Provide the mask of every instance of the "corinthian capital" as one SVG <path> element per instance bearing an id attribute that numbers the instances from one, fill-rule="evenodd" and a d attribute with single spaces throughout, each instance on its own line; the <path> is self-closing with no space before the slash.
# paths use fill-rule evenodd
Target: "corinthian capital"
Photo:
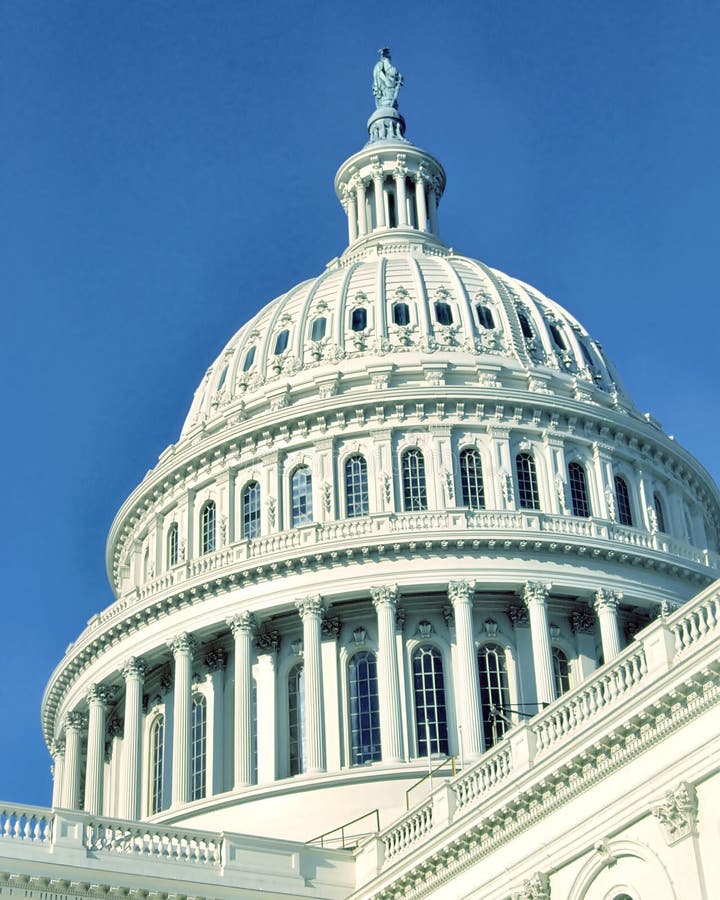
<path id="1" fill-rule="evenodd" d="M 109 687 L 99 684 L 91 684 L 87 690 L 86 697 L 88 704 L 98 704 L 106 708 L 112 693 Z"/>
<path id="2" fill-rule="evenodd" d="M 182 653 L 192 655 L 197 647 L 196 642 L 192 635 L 183 631 L 166 644 L 171 650 L 173 654 L 177 654 Z"/>
<path id="3" fill-rule="evenodd" d="M 50 752 L 53 758 L 57 760 L 59 756 L 60 757 L 64 757 L 65 751 L 65 742 L 64 738 L 60 738 L 52 741 Z"/>
<path id="4" fill-rule="evenodd" d="M 614 612 L 617 610 L 619 603 L 623 596 L 621 592 L 615 592 L 601 587 L 595 594 L 594 605 L 596 611 L 603 609 L 608 609 Z"/>
<path id="5" fill-rule="evenodd" d="M 142 681 L 146 672 L 146 665 L 143 659 L 139 657 L 130 657 L 125 663 L 122 669 L 122 674 L 125 679 L 132 678 L 136 678 Z"/>
<path id="6" fill-rule="evenodd" d="M 254 617 L 249 611 L 245 611 L 225 620 L 234 637 L 237 633 L 248 635 L 253 635 L 256 626 Z"/>
<path id="7" fill-rule="evenodd" d="M 209 672 L 221 671 L 225 668 L 227 660 L 227 654 L 223 648 L 212 648 L 206 655 L 204 661 Z"/>
<path id="8" fill-rule="evenodd" d="M 667 791 L 664 801 L 652 807 L 652 812 L 663 828 L 667 843 L 671 845 L 688 835 L 694 833 L 696 825 L 698 804 L 696 791 L 694 786 L 687 782 L 681 782 L 676 789 Z"/>
<path id="9" fill-rule="evenodd" d="M 298 600 L 295 604 L 301 618 L 312 617 L 321 618 L 323 611 L 323 607 L 322 598 L 318 595 L 314 595 Z"/>
<path id="10" fill-rule="evenodd" d="M 550 583 L 532 582 L 528 582 L 523 586 L 522 595 L 523 601 L 529 609 L 532 604 L 540 605 L 544 605 L 547 601 L 550 590 L 552 586 Z"/>
<path id="11" fill-rule="evenodd" d="M 464 602 L 471 602 L 474 594 L 474 581 L 461 580 L 459 581 L 450 581 L 448 584 L 448 596 L 453 604 Z"/>
<path id="12" fill-rule="evenodd" d="M 66 730 L 79 730 L 83 728 L 87 721 L 87 717 L 85 713 L 76 710 L 74 711 L 68 712 L 65 718 L 65 726 Z"/>
<path id="13" fill-rule="evenodd" d="M 382 606 L 388 606 L 395 607 L 399 599 L 399 590 L 397 584 L 385 585 L 370 588 L 371 597 L 374 605 L 377 609 Z"/>

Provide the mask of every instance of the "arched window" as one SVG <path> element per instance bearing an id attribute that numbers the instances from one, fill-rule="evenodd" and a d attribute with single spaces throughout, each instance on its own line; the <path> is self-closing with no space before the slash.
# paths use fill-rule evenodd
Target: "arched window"
<path id="1" fill-rule="evenodd" d="M 530 453 L 523 452 L 516 455 L 516 463 L 518 498 L 520 509 L 540 510 L 540 506 L 536 472 L 534 460 Z"/>
<path id="2" fill-rule="evenodd" d="M 351 330 L 355 332 L 360 332 L 365 330 L 367 326 L 367 313 L 366 309 L 362 307 L 353 309 L 351 317 Z"/>
<path id="3" fill-rule="evenodd" d="M 460 466 L 462 505 L 475 509 L 481 509 L 485 507 L 484 488 L 480 453 L 474 448 L 469 448 L 461 451 L 459 458 Z"/>
<path id="4" fill-rule="evenodd" d="M 452 324 L 453 320 L 452 310 L 449 304 L 443 301 L 436 301 L 434 305 L 436 319 L 439 325 L 448 326 Z"/>
<path id="5" fill-rule="evenodd" d="M 312 504 L 312 481 L 310 469 L 302 465 L 293 472 L 291 480 L 291 525 L 294 527 L 312 522 L 313 515 Z"/>
<path id="6" fill-rule="evenodd" d="M 142 574 L 143 582 L 147 582 L 149 577 L 150 566 L 149 555 L 149 547 L 144 550 L 143 561 Z"/>
<path id="7" fill-rule="evenodd" d="M 255 359 L 256 350 L 255 346 L 251 346 L 248 350 L 245 357 L 243 365 L 243 372 L 249 371 L 253 364 Z"/>
<path id="8" fill-rule="evenodd" d="M 216 549 L 216 506 L 214 501 L 208 501 L 204 506 L 201 513 L 201 553 L 206 554 L 212 552 Z"/>
<path id="9" fill-rule="evenodd" d="M 192 700 L 191 747 L 191 800 L 203 799 L 206 795 L 207 751 L 207 707 L 206 698 L 200 694 L 194 694 Z"/>
<path id="10" fill-rule="evenodd" d="M 351 764 L 358 765 L 381 759 L 378 684 L 376 655 L 370 651 L 363 651 L 353 655 L 348 664 L 348 674 L 350 705 Z"/>
<path id="11" fill-rule="evenodd" d="M 348 458 L 345 463 L 345 479 L 346 513 L 348 517 L 367 516 L 369 511 L 368 493 L 367 463 L 362 455 L 356 454 Z"/>
<path id="12" fill-rule="evenodd" d="M 580 347 L 584 360 L 586 364 L 589 368 L 594 369 L 595 367 L 595 363 L 591 355 L 588 347 L 584 341 L 578 338 L 578 343 Z"/>
<path id="13" fill-rule="evenodd" d="M 525 339 L 531 339 L 534 337 L 534 333 L 527 317 L 524 312 L 518 311 L 518 316 L 521 327 L 522 333 Z"/>
<path id="14" fill-rule="evenodd" d="M 178 563 L 179 557 L 179 529 L 177 523 L 172 523 L 169 528 L 167 536 L 167 564 L 168 568 L 174 567 Z"/>
<path id="15" fill-rule="evenodd" d="M 318 317 L 313 321 L 311 331 L 311 341 L 319 341 L 324 338 L 326 331 L 326 317 Z"/>
<path id="16" fill-rule="evenodd" d="M 495 328 L 494 318 L 489 307 L 481 304 L 476 304 L 476 311 L 479 323 L 484 329 L 491 330 Z"/>
<path id="17" fill-rule="evenodd" d="M 165 741 L 165 722 L 163 714 L 159 714 L 155 718 L 150 729 L 150 814 L 153 815 L 163 810 L 164 755 Z"/>
<path id="18" fill-rule="evenodd" d="M 442 658 L 439 649 L 426 645 L 416 648 L 412 657 L 417 744 L 419 757 L 435 754 L 448 754 L 448 739 Z"/>
<path id="19" fill-rule="evenodd" d="M 276 355 L 280 355 L 286 350 L 288 343 L 289 333 L 288 329 L 284 329 L 277 335 L 275 343 L 274 354 Z"/>
<path id="20" fill-rule="evenodd" d="M 407 326 L 410 320 L 409 313 L 409 308 L 407 304 L 403 302 L 397 302 L 393 304 L 392 311 L 394 324 L 401 326 Z"/>
<path id="21" fill-rule="evenodd" d="M 572 461 L 568 466 L 568 476 L 572 514 L 579 517 L 589 517 L 591 513 L 587 487 L 585 471 L 581 464 Z"/>
<path id="22" fill-rule="evenodd" d="M 660 497 L 656 491 L 653 495 L 653 500 L 655 511 L 658 531 L 662 532 L 666 532 L 666 526 L 663 505 Z"/>
<path id="23" fill-rule="evenodd" d="M 505 652 L 503 648 L 496 644 L 488 644 L 481 647 L 478 652 L 478 661 L 481 710 L 483 726 L 484 744 L 486 750 L 496 743 L 510 726 L 508 720 L 510 715 L 509 708 L 510 702 Z"/>
<path id="24" fill-rule="evenodd" d="M 552 658 L 553 672 L 556 694 L 559 697 L 570 689 L 570 677 L 568 660 L 566 655 L 562 650 L 557 647 L 552 647 Z"/>
<path id="25" fill-rule="evenodd" d="M 427 509 L 427 496 L 424 458 L 422 452 L 415 447 L 404 452 L 402 460 L 403 507 L 405 511 L 421 511 Z"/>
<path id="26" fill-rule="evenodd" d="M 548 327 L 554 344 L 555 344 L 556 348 L 562 351 L 566 351 L 567 349 L 565 342 L 559 329 L 555 323 L 548 323 Z"/>
<path id="27" fill-rule="evenodd" d="M 614 479 L 617 521 L 622 525 L 633 526 L 633 521 L 629 493 L 627 485 L 624 479 L 616 475 Z"/>
<path id="28" fill-rule="evenodd" d="M 260 536 L 261 530 L 261 493 L 260 484 L 256 481 L 251 481 L 244 489 L 241 496 L 242 534 L 243 538 L 248 539 L 254 539 Z"/>
<path id="29" fill-rule="evenodd" d="M 305 717 L 304 694 L 304 668 L 302 663 L 298 663 L 290 671 L 288 678 L 288 715 L 289 771 L 291 776 L 304 772 L 306 767 L 305 754 Z"/>
<path id="30" fill-rule="evenodd" d="M 228 369 L 228 365 L 225 365 L 221 373 L 217 386 L 216 390 L 219 391 L 223 388 L 227 377 Z"/>

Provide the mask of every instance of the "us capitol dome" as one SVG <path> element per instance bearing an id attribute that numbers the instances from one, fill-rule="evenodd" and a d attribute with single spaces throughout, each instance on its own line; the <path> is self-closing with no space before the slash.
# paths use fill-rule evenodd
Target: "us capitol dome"
<path id="1" fill-rule="evenodd" d="M 435 876 L 424 841 L 458 840 L 459 811 L 514 790 L 557 753 L 568 754 L 591 728 L 593 750 L 626 725 L 622 714 L 673 668 L 655 663 L 658 653 L 682 653 L 695 640 L 717 640 L 717 597 L 709 587 L 719 574 L 720 494 L 705 469 L 630 399 L 604 349 L 569 312 L 536 288 L 449 248 L 442 239 L 438 212 L 447 177 L 437 158 L 410 142 L 396 101 L 403 79 L 384 50 L 374 72 L 375 109 L 368 122 L 369 142 L 340 166 L 333 185 L 347 217 L 347 248 L 321 273 L 274 299 L 236 333 L 201 378 L 177 443 L 169 446 L 117 513 L 107 541 L 107 568 L 115 600 L 91 619 L 52 674 L 42 702 L 42 728 L 54 762 L 53 807 L 84 827 L 86 852 L 139 859 L 153 885 L 152 857 L 182 864 L 191 858 L 179 848 L 205 846 L 204 871 L 228 864 L 208 851 L 230 833 L 256 836 L 250 870 L 273 896 L 421 896 Z M 281 889 L 270 850 L 284 840 L 353 862 L 352 886 L 329 888 L 293 868 L 294 888 Z M 501 865 L 516 876 L 476 894 L 458 884 L 432 896 L 550 897 L 552 866 L 529 862 L 537 842 Z M 350 845 L 316 838 L 358 819 L 363 836 Z M 196 886 L 182 895 L 225 896 L 218 888 Z M 554 784 L 584 777 L 586 760 Z M 703 601 L 691 621 L 683 618 L 697 594 Z M 638 736 L 651 715 L 634 710 Z M 608 837 L 609 859 L 625 858 Z M 600 805 L 582 813 L 587 829 Z M 600 854 L 589 836 L 583 854 Z M 638 900 L 628 885 L 616 896 Z M 412 870 L 410 851 L 426 867 Z"/>

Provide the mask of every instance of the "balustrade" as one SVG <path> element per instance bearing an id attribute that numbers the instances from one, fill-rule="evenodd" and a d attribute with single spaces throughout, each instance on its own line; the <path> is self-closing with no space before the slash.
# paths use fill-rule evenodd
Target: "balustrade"
<path id="1" fill-rule="evenodd" d="M 25 841 L 42 844 L 52 842 L 52 823 L 53 815 L 51 811 L 36 807 L 2 806 L 0 810 L 0 839 L 9 839 Z"/>
<path id="2" fill-rule="evenodd" d="M 388 861 L 419 841 L 433 829 L 433 805 L 431 799 L 406 816 L 396 825 L 379 835 L 385 844 L 385 861 Z"/>
<path id="3" fill-rule="evenodd" d="M 221 852 L 222 836 L 211 833 L 189 832 L 183 830 L 166 828 L 155 829 L 133 823 L 91 820 L 86 829 L 86 847 L 96 852 L 108 852 L 157 859 L 220 866 L 222 859 Z"/>
<path id="4" fill-rule="evenodd" d="M 457 812 L 462 812 L 470 808 L 480 801 L 485 795 L 508 777 L 512 770 L 512 757 L 509 747 L 500 745 L 484 755 L 479 763 L 475 765 L 468 771 L 460 775 L 453 784 L 457 799 Z"/>

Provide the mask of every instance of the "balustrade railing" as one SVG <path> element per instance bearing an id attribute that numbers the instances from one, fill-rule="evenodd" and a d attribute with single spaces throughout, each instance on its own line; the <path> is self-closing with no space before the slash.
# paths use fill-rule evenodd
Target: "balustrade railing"
<path id="1" fill-rule="evenodd" d="M 397 824 L 383 832 L 380 836 L 385 845 L 385 860 L 388 861 L 419 841 L 433 829 L 433 808 L 432 799 L 403 817 Z"/>
<path id="2" fill-rule="evenodd" d="M 481 760 L 467 771 L 461 774 L 452 784 L 457 798 L 457 808 L 459 812 L 469 809 L 477 803 L 493 789 L 510 775 L 512 768 L 512 757 L 509 746 L 501 744 L 484 754 Z"/>
<path id="3" fill-rule="evenodd" d="M 51 842 L 52 835 L 52 813 L 45 809 L 33 807 L 9 806 L 1 806 L 0 811 L 0 839 L 11 839 L 42 844 Z"/>
<path id="4" fill-rule="evenodd" d="M 667 623 L 674 635 L 676 656 L 682 655 L 695 644 L 720 631 L 720 589 L 715 587 L 701 594 L 699 600 L 689 605 L 682 607 L 670 616 Z"/>
<path id="5" fill-rule="evenodd" d="M 108 852 L 167 860 L 174 860 L 209 865 L 219 865 L 221 861 L 221 836 L 208 833 L 192 833 L 181 830 L 149 827 L 141 824 L 91 820 L 86 827 L 86 848 L 98 852 Z"/>

